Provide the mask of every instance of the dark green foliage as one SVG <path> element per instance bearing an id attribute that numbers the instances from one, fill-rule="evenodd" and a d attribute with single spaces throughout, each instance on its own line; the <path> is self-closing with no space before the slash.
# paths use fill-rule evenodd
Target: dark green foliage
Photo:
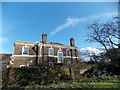
<path id="1" fill-rule="evenodd" d="M 69 75 L 65 75 L 67 74 L 63 75 L 60 77 L 60 80 L 64 81 L 65 80 L 71 80 L 71 76 Z"/>
<path id="2" fill-rule="evenodd" d="M 72 88 L 76 87 L 83 88 L 90 88 L 94 87 L 94 83 L 93 82 L 97 83 L 98 82 L 105 82 L 105 83 L 104 87 L 106 85 L 108 86 L 110 85 L 107 85 L 106 82 L 108 83 L 118 83 L 120 79 L 119 79 L 120 77 L 115 77 L 111 78 L 111 76 L 116 75 L 120 75 L 120 71 L 119 73 L 120 68 L 116 67 L 113 65 L 93 65 L 85 63 L 80 63 L 82 64 L 75 64 L 71 66 L 67 67 L 69 66 L 60 65 L 51 67 L 45 66 L 36 67 L 32 67 L 26 68 L 28 67 L 22 68 L 11 68 L 6 71 L 3 71 L 3 88 L 13 88 L 11 87 L 18 88 L 23 88 L 21 87 L 28 88 L 44 88 L 42 87 L 49 88 L 51 87 L 56 88 L 63 88 L 67 87 Z M 83 69 L 89 69 L 82 75 L 80 74 L 80 70 Z M 108 78 L 102 78 L 106 76 L 108 76 Z M 96 84 L 97 87 L 100 84 Z M 70 73 L 70 68 L 71 70 L 71 76 Z M 111 85 L 115 86 L 114 85 L 114 84 Z M 85 78 L 88 77 L 90 78 Z M 84 77 L 85 76 L 87 77 Z M 118 84 L 115 84 L 116 85 Z"/>
<path id="3" fill-rule="evenodd" d="M 120 67 L 120 48 L 111 48 L 113 49 L 109 49 L 109 51 L 105 53 L 105 56 L 111 59 L 112 66 L 113 65 L 117 67 Z"/>
<path id="4" fill-rule="evenodd" d="M 86 65 L 86 63 L 82 63 L 84 64 L 76 64 L 70 67 L 71 66 L 67 67 L 69 66 L 64 66 L 63 64 L 59 64 L 56 66 L 51 67 L 45 66 L 36 67 L 32 67 L 26 68 L 28 67 L 18 68 L 10 68 L 9 73 L 7 77 L 8 77 L 8 79 L 4 79 L 3 86 L 7 87 L 8 86 L 13 85 L 17 87 L 20 86 L 38 85 L 40 85 L 52 83 L 56 83 L 61 82 L 61 81 L 66 82 L 70 81 L 74 79 L 75 80 L 81 79 L 82 77 L 82 75 L 80 75 L 80 68 L 84 69 L 85 68 L 89 66 L 89 67 L 92 65 L 88 66 L 90 65 Z M 70 75 L 70 71 L 71 69 L 71 73 Z"/>
<path id="5" fill-rule="evenodd" d="M 10 69 L 8 77 L 10 79 L 5 80 L 5 78 L 3 84 L 6 88 L 7 87 L 11 85 L 13 85 L 17 86 L 17 85 L 21 86 L 36 85 L 41 85 L 43 84 L 54 83 L 52 82 L 56 83 L 62 81 L 64 81 L 71 80 L 71 76 L 70 75 L 66 73 L 66 71 L 68 68 L 64 66 L 60 66 L 52 67 L 40 66 L 42 67 L 32 67 L 26 68 L 28 67 L 24 68 L 12 68 Z"/>
<path id="6" fill-rule="evenodd" d="M 108 76 L 116 75 L 120 75 L 120 70 L 119 72 L 120 68 L 118 67 L 113 66 L 115 65 L 99 65 L 95 67 L 92 67 L 90 70 L 86 71 L 83 75 L 89 78 L 93 77 L 97 77 Z"/>
<path id="7" fill-rule="evenodd" d="M 103 77 L 105 76 L 111 72 L 111 75 L 115 75 L 112 73 L 113 71 L 116 73 L 119 71 L 115 71 L 118 68 L 108 65 L 99 65 L 92 68 L 83 75 L 87 75 L 87 77 L 94 77 L 92 78 L 83 78 L 79 77 L 81 76 L 79 71 L 80 67 L 86 66 L 86 64 L 82 65 L 84 66 L 76 65 L 71 67 L 72 71 L 72 75 L 70 77 L 69 73 L 69 69 L 70 67 L 63 66 L 59 65 L 54 67 L 48 67 L 44 66 L 38 67 L 20 68 L 14 68 L 8 69 L 9 72 L 6 80 L 4 77 L 3 88 L 3 90 L 6 90 L 8 88 L 15 88 L 13 89 L 23 88 L 27 89 L 29 88 L 33 89 L 44 88 L 97 88 L 97 87 L 102 88 L 109 87 L 107 88 L 114 87 L 112 88 L 120 86 L 117 84 L 120 83 L 120 78 L 119 76 L 111 77 L 112 76 Z M 114 70 L 111 69 L 113 68 Z M 74 81 L 73 79 L 74 77 Z"/>

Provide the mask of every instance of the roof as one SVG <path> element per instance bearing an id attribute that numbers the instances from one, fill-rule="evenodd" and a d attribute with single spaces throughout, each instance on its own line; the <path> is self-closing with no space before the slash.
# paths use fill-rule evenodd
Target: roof
<path id="1" fill-rule="evenodd" d="M 28 42 L 24 41 L 15 41 L 15 43 L 22 43 L 31 44 L 35 44 L 35 42 L 30 42 L 26 41 Z"/>
<path id="2" fill-rule="evenodd" d="M 27 44 L 36 44 L 36 42 L 32 42 L 20 41 L 15 41 L 15 44 L 24 44 L 22 43 Z M 64 45 L 65 47 L 65 45 L 60 43 L 54 42 L 49 42 L 45 44 L 59 45 Z M 39 42 L 39 44 L 42 44 L 42 42 Z"/>
<path id="3" fill-rule="evenodd" d="M 50 42 L 47 44 L 59 45 L 65 45 L 60 43 L 55 42 Z"/>
<path id="4" fill-rule="evenodd" d="M 0 55 L 12 55 L 12 53 L 0 53 Z"/>
<path id="5" fill-rule="evenodd" d="M 37 42 L 32 42 L 20 41 L 15 41 L 15 43 L 22 43 L 31 44 L 35 44 Z M 63 44 L 55 42 L 49 42 L 46 44 L 50 44 L 59 45 L 63 45 Z M 41 43 L 43 42 L 38 42 Z"/>
<path id="6" fill-rule="evenodd" d="M 52 47 L 65 48 L 77 49 L 77 47 L 69 46 L 59 43 L 55 42 L 49 42 L 43 45 L 46 46 L 51 46 L 49 47 L 53 46 Z M 17 45 L 15 44 L 20 45 L 28 45 L 33 46 L 37 43 L 35 42 L 31 42 L 19 41 L 15 41 L 15 43 L 13 44 Z M 44 44 L 41 42 L 39 42 L 38 45 L 41 46 Z"/>

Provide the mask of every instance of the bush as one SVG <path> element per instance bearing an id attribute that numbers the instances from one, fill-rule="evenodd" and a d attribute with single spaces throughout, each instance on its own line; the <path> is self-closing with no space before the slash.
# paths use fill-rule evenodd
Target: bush
<path id="1" fill-rule="evenodd" d="M 99 65 L 95 67 L 93 67 L 89 70 L 84 73 L 83 76 L 85 76 L 89 78 L 94 77 L 98 77 L 109 76 L 116 75 L 120 75 L 120 71 L 119 73 L 120 68 L 116 67 L 112 65 Z"/>
<path id="2" fill-rule="evenodd" d="M 68 68 L 69 67 L 63 66 L 59 66 L 51 67 L 41 66 L 39 67 L 32 67 L 26 68 L 28 67 L 24 68 L 11 68 L 8 76 L 8 79 L 4 79 L 3 82 L 4 80 L 3 84 L 6 88 L 7 87 L 10 85 L 15 85 L 13 84 L 20 86 L 37 85 L 35 84 L 39 85 L 51 83 L 56 82 L 70 80 L 71 78 L 71 76 L 66 73 L 66 72 Z"/>

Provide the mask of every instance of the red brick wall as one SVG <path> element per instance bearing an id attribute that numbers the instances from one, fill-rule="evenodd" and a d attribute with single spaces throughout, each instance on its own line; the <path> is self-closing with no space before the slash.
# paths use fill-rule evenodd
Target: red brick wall
<path id="1" fill-rule="evenodd" d="M 14 50 L 14 55 L 22 55 L 22 46 L 25 46 L 23 45 L 15 45 Z M 32 48 L 33 48 L 33 46 L 29 46 L 29 55 L 36 55 L 36 54 Z M 49 55 L 49 48 L 52 48 L 50 47 L 44 47 L 44 55 Z M 56 57 L 59 49 L 60 48 L 57 48 L 51 47 L 54 48 L 54 54 Z M 63 52 L 63 56 L 66 56 L 66 50 L 69 48 L 61 48 L 61 49 Z M 72 51 L 72 55 L 74 58 L 75 54 L 75 51 L 73 49 Z M 38 53 L 40 56 L 40 45 L 38 49 Z M 78 50 L 76 53 L 77 57 L 78 55 Z"/>

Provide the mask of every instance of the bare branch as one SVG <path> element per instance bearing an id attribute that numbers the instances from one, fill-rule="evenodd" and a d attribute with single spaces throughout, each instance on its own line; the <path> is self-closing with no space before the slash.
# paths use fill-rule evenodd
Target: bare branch
<path id="1" fill-rule="evenodd" d="M 87 37 L 88 37 L 86 41 L 93 42 L 97 42 L 101 44 L 105 49 L 108 53 L 109 49 L 109 48 L 113 48 L 115 46 L 119 46 L 118 43 L 119 42 L 113 41 L 119 39 L 120 39 L 119 35 L 118 34 L 118 22 L 117 18 L 114 18 L 113 16 L 113 18 L 107 21 L 108 22 L 100 23 L 100 20 L 97 21 L 91 24 L 87 25 L 87 28 L 91 31 L 88 35 Z"/>

